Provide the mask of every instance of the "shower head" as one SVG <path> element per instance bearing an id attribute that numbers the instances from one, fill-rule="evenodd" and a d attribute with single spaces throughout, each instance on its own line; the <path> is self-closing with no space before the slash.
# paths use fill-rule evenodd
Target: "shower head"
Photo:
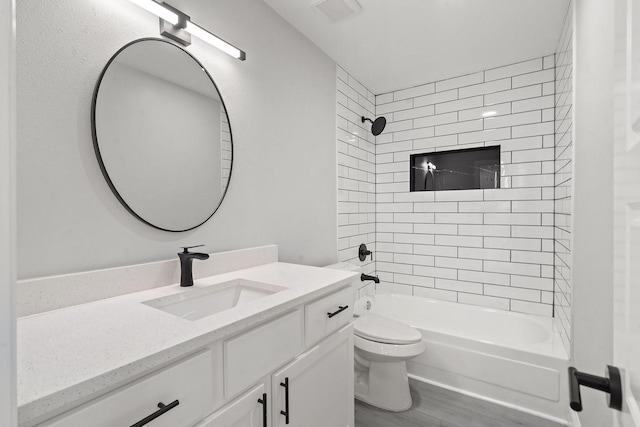
<path id="1" fill-rule="evenodd" d="M 363 117 L 362 115 L 361 120 L 363 124 L 366 120 L 372 123 L 371 131 L 374 136 L 376 136 L 380 135 L 383 131 L 386 125 L 386 118 L 382 116 L 377 118 L 373 122 L 371 119 Z"/>

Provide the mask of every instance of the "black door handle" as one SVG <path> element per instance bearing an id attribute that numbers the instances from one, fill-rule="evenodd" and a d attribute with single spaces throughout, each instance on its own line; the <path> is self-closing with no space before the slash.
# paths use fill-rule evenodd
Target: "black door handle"
<path id="1" fill-rule="evenodd" d="M 281 382 L 280 385 L 281 386 L 285 388 L 285 409 L 284 411 L 280 411 L 280 415 L 281 414 L 285 416 L 285 424 L 289 424 L 290 413 L 289 408 L 289 378 L 285 376 L 284 382 Z"/>
<path id="2" fill-rule="evenodd" d="M 602 391 L 609 394 L 608 405 L 611 409 L 622 410 L 622 386 L 620 372 L 618 368 L 613 366 L 607 365 L 607 377 L 600 377 L 578 371 L 573 367 L 568 368 L 569 375 L 570 407 L 577 412 L 582 411 L 582 406 L 580 390 L 580 385 Z"/>
<path id="3" fill-rule="evenodd" d="M 158 406 L 159 410 L 153 413 L 141 420 L 132 425 L 131 427 L 141 427 L 147 424 L 165 413 L 179 405 L 179 400 L 176 400 L 171 403 L 165 406 L 162 402 L 159 402 L 157 406 Z"/>
<path id="4" fill-rule="evenodd" d="M 258 399 L 258 402 L 263 405 L 263 427 L 267 427 L 267 394 L 263 392 L 262 399 Z"/>

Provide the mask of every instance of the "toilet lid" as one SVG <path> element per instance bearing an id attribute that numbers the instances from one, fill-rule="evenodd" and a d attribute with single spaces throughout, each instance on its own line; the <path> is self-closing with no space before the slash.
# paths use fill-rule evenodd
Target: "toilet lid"
<path id="1" fill-rule="evenodd" d="M 419 342 L 422 338 L 421 333 L 417 330 L 404 323 L 388 318 L 374 314 L 368 314 L 359 317 L 354 322 L 354 331 L 356 335 L 369 340 L 382 343 L 395 344 L 409 344 Z"/>

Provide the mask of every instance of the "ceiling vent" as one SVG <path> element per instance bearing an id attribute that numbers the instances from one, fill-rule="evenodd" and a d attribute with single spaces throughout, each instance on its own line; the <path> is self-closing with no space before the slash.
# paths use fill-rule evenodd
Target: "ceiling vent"
<path id="1" fill-rule="evenodd" d="M 338 22 L 358 14 L 362 9 L 356 0 L 320 0 L 312 2 L 312 5 L 327 19 L 332 23 Z"/>

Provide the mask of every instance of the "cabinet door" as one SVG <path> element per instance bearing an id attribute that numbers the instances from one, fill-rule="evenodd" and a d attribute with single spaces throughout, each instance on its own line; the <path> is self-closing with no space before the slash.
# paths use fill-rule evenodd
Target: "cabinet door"
<path id="1" fill-rule="evenodd" d="M 155 427 L 186 427 L 191 426 L 213 410 L 214 395 L 212 382 L 214 377 L 212 370 L 213 358 L 211 351 L 204 351 L 114 391 L 41 425 L 41 427 L 98 427 L 129 426 L 152 415 L 157 417 L 147 425 Z"/>
<path id="2" fill-rule="evenodd" d="M 267 427 L 266 422 L 266 413 L 269 403 L 265 391 L 266 387 L 263 383 L 256 387 L 202 421 L 195 427 Z"/>
<path id="3" fill-rule="evenodd" d="M 350 324 L 297 358 L 283 369 L 275 373 L 272 379 L 273 413 L 273 427 L 354 427 L 353 360 L 353 330 Z M 286 414 L 288 411 L 288 424 Z"/>

